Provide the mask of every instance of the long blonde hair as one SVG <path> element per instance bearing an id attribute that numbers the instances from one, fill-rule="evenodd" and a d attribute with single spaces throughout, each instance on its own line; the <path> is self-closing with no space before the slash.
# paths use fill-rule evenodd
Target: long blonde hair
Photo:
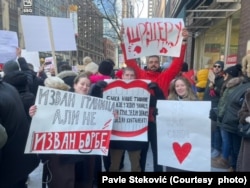
<path id="1" fill-rule="evenodd" d="M 196 93 L 194 92 L 190 82 L 186 78 L 182 76 L 179 76 L 173 80 L 170 85 L 169 92 L 168 100 L 178 100 L 180 96 L 179 97 L 175 89 L 175 85 L 178 80 L 179 80 L 183 81 L 185 85 L 187 88 L 187 96 L 181 100 L 190 101 L 194 101 L 198 100 Z"/>

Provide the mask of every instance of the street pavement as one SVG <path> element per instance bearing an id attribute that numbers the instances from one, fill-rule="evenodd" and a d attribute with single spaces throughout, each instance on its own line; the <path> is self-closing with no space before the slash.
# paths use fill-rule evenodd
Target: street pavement
<path id="1" fill-rule="evenodd" d="M 29 175 L 29 179 L 28 188 L 42 188 L 42 164 L 40 164 L 37 169 L 36 169 Z M 147 158 L 146 167 L 145 171 L 148 172 L 152 172 L 153 170 L 153 161 L 151 148 L 150 147 L 148 153 Z M 130 165 L 129 158 L 126 152 L 124 162 L 124 168 L 121 170 L 124 172 L 129 172 L 130 170 Z M 223 169 L 211 168 L 211 172 L 224 172 L 227 170 Z"/>

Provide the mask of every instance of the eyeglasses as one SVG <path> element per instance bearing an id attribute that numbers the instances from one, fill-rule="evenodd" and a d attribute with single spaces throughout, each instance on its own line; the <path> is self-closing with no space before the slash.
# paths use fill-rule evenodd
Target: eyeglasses
<path id="1" fill-rule="evenodd" d="M 212 67 L 217 68 L 221 68 L 221 66 L 219 65 L 215 65 Z"/>

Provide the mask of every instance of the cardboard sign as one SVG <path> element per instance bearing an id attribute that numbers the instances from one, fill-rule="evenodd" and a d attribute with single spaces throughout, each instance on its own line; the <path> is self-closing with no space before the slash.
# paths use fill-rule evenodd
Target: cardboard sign
<path id="1" fill-rule="evenodd" d="M 77 94 L 72 92 L 63 91 L 40 86 L 36 98 L 37 111 L 35 115 L 32 119 L 30 130 L 25 150 L 25 153 L 51 153 L 66 154 L 107 155 L 108 153 L 111 131 L 113 124 L 114 115 L 113 114 L 115 104 L 114 102 L 86 95 Z"/>

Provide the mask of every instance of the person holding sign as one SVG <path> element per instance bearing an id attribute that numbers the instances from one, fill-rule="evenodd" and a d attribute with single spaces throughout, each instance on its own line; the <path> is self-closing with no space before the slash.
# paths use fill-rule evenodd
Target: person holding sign
<path id="1" fill-rule="evenodd" d="M 146 142 L 138 141 L 128 141 L 112 140 L 110 143 L 110 150 L 111 164 L 109 170 L 109 172 L 119 172 L 120 170 L 120 166 L 124 152 L 127 151 L 129 156 L 131 167 L 131 171 L 134 172 L 141 172 L 140 157 L 141 153 L 141 149 L 145 147 L 147 144 Z M 122 75 L 122 79 L 125 80 L 131 80 L 135 79 L 135 73 L 133 69 L 129 67 L 127 67 L 123 69 Z"/>
<path id="2" fill-rule="evenodd" d="M 96 156 L 94 155 L 83 155 L 85 156 L 81 156 L 81 160 L 75 164 L 75 188 L 82 188 L 80 187 L 92 188 L 94 181 L 95 166 L 96 160 Z M 76 93 L 84 95 L 88 95 L 90 89 L 91 83 L 91 82 L 87 74 L 83 73 L 80 73 L 74 80 L 74 86 L 73 84 L 74 92 Z"/>
<path id="3" fill-rule="evenodd" d="M 136 75 L 138 79 L 147 79 L 152 81 L 156 83 L 164 93 L 165 98 L 169 97 L 168 96 L 168 89 L 171 82 L 180 72 L 182 68 L 183 63 L 186 50 L 186 44 L 188 36 L 188 32 L 186 28 L 182 28 L 182 35 L 183 39 L 180 56 L 179 57 L 175 57 L 171 63 L 170 67 L 164 71 L 161 71 L 160 61 L 160 57 L 157 55 L 153 55 L 148 57 L 147 65 L 146 69 L 142 69 L 137 63 L 135 59 L 128 59 L 126 54 L 127 54 L 124 43 L 120 44 L 123 52 L 125 62 L 128 67 L 132 67 L 135 71 Z M 155 102 L 155 106 L 150 105 L 149 120 L 149 142 L 151 143 L 152 153 L 153 151 L 154 171 L 157 172 L 163 172 L 163 167 L 157 164 L 157 150 L 156 127 L 156 123 L 155 118 L 156 104 Z M 148 149 L 142 151 L 142 156 L 141 161 L 142 167 L 142 171 L 144 171 L 146 162 L 146 158 Z M 121 36 L 125 35 L 124 34 L 124 28 L 121 28 Z"/>
<path id="4" fill-rule="evenodd" d="M 173 80 L 173 81 L 171 84 L 169 89 L 169 93 L 168 100 L 189 101 L 197 101 L 199 100 L 196 94 L 192 88 L 192 86 L 188 79 L 183 76 L 180 76 Z M 182 170 L 170 167 L 166 167 L 166 171 L 168 172 L 177 171 L 182 171 Z"/>
<path id="5" fill-rule="evenodd" d="M 69 163 L 66 159 L 67 155 L 47 154 L 43 154 L 39 156 L 42 160 L 44 164 L 43 169 L 43 182 L 41 182 L 49 187 L 47 188 L 55 188 L 59 187 L 66 188 L 74 188 L 74 181 L 75 175 L 74 177 L 75 164 L 72 162 Z M 71 87 L 66 84 L 65 84 L 63 80 L 58 77 L 52 76 L 54 77 L 49 77 L 45 79 L 44 83 L 45 87 L 47 87 L 61 90 L 68 91 Z M 37 109 L 36 105 L 32 105 L 29 110 L 29 114 L 32 118 L 34 116 L 37 110 Z"/>

